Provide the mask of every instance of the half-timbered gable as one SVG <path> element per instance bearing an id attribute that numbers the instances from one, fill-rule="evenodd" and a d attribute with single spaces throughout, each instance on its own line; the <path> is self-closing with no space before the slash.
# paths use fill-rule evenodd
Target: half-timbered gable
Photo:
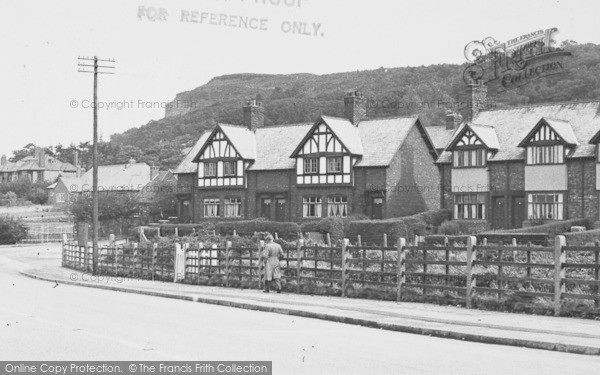
<path id="1" fill-rule="evenodd" d="M 472 168 L 459 168 L 455 153 L 461 147 L 466 150 L 479 147 L 478 141 L 468 132 L 464 143 L 455 142 L 440 155 L 437 163 L 444 169 L 442 174 L 451 181 L 443 181 L 444 186 L 452 185 L 451 194 L 444 194 L 444 207 L 454 208 L 454 219 L 486 219 L 492 228 L 515 228 L 531 222 L 591 217 L 598 218 L 600 193 L 600 162 L 597 166 L 597 147 L 593 137 L 600 129 L 600 102 L 595 102 L 549 104 L 478 111 L 472 119 L 473 123 L 482 125 L 471 125 L 473 132 L 485 146 L 490 146 L 481 130 L 485 127 L 494 130 L 498 141 L 498 149 L 487 153 L 485 172 L 480 178 L 488 187 L 484 194 L 463 193 L 460 189 L 464 187 L 467 176 L 473 176 Z M 579 144 L 586 141 L 592 144 Z"/>
<path id="2" fill-rule="evenodd" d="M 223 187 L 244 187 L 246 182 L 246 170 L 255 158 L 254 143 L 254 134 L 245 128 L 231 125 L 220 125 L 215 128 L 202 147 L 194 160 L 197 164 L 198 187 L 202 188 Z"/>
<path id="3" fill-rule="evenodd" d="M 296 181 L 298 185 L 344 184 L 349 185 L 353 184 L 353 167 L 362 155 L 362 146 L 358 129 L 347 120 L 328 117 L 321 117 L 315 124 L 300 143 L 291 157 L 296 159 Z"/>

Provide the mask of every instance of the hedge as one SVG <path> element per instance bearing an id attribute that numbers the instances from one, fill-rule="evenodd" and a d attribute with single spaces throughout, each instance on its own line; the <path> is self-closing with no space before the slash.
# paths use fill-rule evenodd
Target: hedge
<path id="1" fill-rule="evenodd" d="M 4 245 L 7 244 L 15 244 L 19 242 L 27 237 L 28 229 L 22 220 L 13 218 L 8 216 L 0 216 L 0 244 Z"/>
<path id="2" fill-rule="evenodd" d="M 412 239 L 416 235 L 424 236 L 432 233 L 436 226 L 440 224 L 449 218 L 450 214 L 450 210 L 439 210 L 435 211 L 429 211 L 417 214 L 411 216 L 381 220 L 363 220 L 350 222 L 345 236 L 353 241 L 355 241 L 359 234 L 364 244 L 381 244 L 383 241 L 383 235 L 387 234 L 388 245 L 393 245 L 400 238 Z"/>
<path id="3" fill-rule="evenodd" d="M 296 223 L 288 222 L 255 221 L 237 221 L 219 222 L 215 223 L 215 228 L 216 232 L 222 235 L 231 235 L 235 229 L 237 235 L 244 236 L 253 236 L 255 232 L 268 232 L 272 234 L 277 233 L 280 238 L 287 240 L 296 240 L 301 230 L 299 225 Z"/>
<path id="4" fill-rule="evenodd" d="M 569 232 L 572 226 L 584 226 L 589 229 L 593 228 L 593 221 L 590 219 L 573 219 L 569 220 L 561 221 L 542 225 L 523 228 L 519 228 L 510 230 L 500 230 L 485 232 L 486 234 L 501 233 L 546 233 L 551 236 L 554 236 Z"/>
<path id="5" fill-rule="evenodd" d="M 582 232 L 577 232 L 563 233 L 566 239 L 567 246 L 576 246 L 595 245 L 596 241 L 600 241 L 600 229 L 593 229 L 595 230 L 590 230 Z"/>

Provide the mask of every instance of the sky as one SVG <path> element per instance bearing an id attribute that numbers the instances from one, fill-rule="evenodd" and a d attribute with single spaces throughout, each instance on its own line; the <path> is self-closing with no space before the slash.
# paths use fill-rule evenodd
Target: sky
<path id="1" fill-rule="evenodd" d="M 172 101 L 177 93 L 194 89 L 221 75 L 237 73 L 308 73 L 321 74 L 369 69 L 465 62 L 464 49 L 469 42 L 491 36 L 502 42 L 537 30 L 555 27 L 559 30 L 554 39 L 600 44 L 598 21 L 600 3 L 596 0 L 552 1 L 532 0 L 473 1 L 335 0 L 212 0 L 62 1 L 0 0 L 0 108 L 4 115 L 0 145 L 0 154 L 9 154 L 29 143 L 45 146 L 83 142 L 92 139 L 92 75 L 78 72 L 78 56 L 93 56 L 115 60 L 115 75 L 99 75 L 99 132 L 105 141 L 109 136 L 163 117 L 166 103 Z"/>

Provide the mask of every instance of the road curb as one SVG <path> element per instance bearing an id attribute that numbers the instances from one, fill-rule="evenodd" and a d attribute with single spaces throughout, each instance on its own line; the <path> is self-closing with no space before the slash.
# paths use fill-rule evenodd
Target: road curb
<path id="1" fill-rule="evenodd" d="M 532 340 L 472 334 L 448 330 L 424 328 L 394 323 L 385 323 L 367 319 L 356 318 L 340 315 L 313 312 L 283 307 L 274 307 L 251 303 L 203 297 L 195 297 L 169 293 L 140 290 L 133 288 L 122 287 L 98 284 L 92 284 L 78 281 L 66 280 L 59 280 L 63 284 L 101 289 L 136 294 L 175 299 L 236 308 L 323 320 L 399 332 L 408 333 L 480 343 L 530 348 L 575 354 L 600 355 L 600 347 L 566 344 Z M 57 282 L 58 280 L 23 271 L 19 274 L 35 279 L 53 282 Z"/>

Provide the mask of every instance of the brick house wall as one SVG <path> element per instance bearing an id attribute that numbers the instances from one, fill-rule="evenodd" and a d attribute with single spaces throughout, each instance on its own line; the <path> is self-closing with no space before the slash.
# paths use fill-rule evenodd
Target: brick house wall
<path id="1" fill-rule="evenodd" d="M 416 213 L 440 208 L 439 183 L 440 174 L 439 170 L 432 162 L 433 158 L 416 125 L 410 131 L 400 150 L 395 156 L 386 172 L 386 188 L 387 192 L 386 217 L 398 217 L 411 215 Z"/>
<path id="2" fill-rule="evenodd" d="M 567 204 L 566 210 L 567 218 L 590 218 L 594 220 L 598 219 L 598 194 L 596 190 L 596 162 L 592 159 L 577 159 L 567 161 L 568 189 L 566 200 Z"/>

